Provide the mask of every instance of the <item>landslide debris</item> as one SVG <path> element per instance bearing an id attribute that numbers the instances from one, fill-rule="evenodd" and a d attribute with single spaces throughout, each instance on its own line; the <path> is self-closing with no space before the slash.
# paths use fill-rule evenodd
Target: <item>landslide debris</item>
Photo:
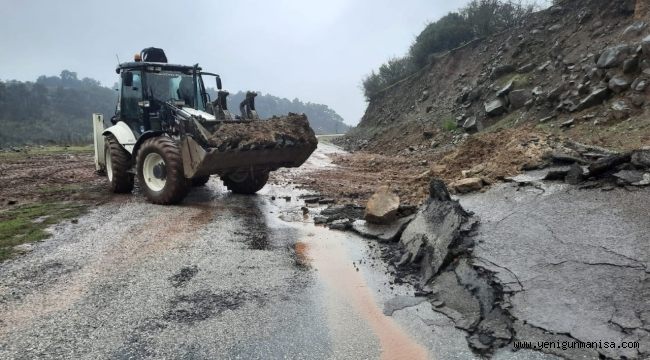
<path id="1" fill-rule="evenodd" d="M 581 142 L 625 150 L 630 150 L 650 143 L 650 27 L 650 15 L 646 10 L 645 0 L 573 0 L 560 2 L 545 10 L 533 14 L 519 25 L 498 34 L 473 41 L 447 53 L 434 55 L 430 64 L 408 78 L 387 88 L 371 100 L 360 124 L 338 143 L 352 150 L 362 150 L 394 155 L 404 155 L 411 151 L 434 153 L 447 146 L 454 146 L 461 142 L 463 134 L 490 131 L 499 128 L 513 128 L 529 125 L 553 133 L 566 135 Z"/>
<path id="2" fill-rule="evenodd" d="M 304 145 L 316 146 L 317 142 L 314 132 L 309 125 L 306 115 L 289 113 L 289 116 L 277 117 L 266 120 L 259 120 L 247 122 L 223 122 L 214 129 L 213 133 L 208 139 L 209 146 L 217 147 L 220 151 L 231 150 L 249 150 L 279 148 L 292 147 Z"/>

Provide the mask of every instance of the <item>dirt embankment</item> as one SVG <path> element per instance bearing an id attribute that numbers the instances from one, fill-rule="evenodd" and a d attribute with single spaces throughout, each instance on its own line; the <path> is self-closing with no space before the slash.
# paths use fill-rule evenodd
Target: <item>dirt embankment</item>
<path id="1" fill-rule="evenodd" d="M 351 149 L 394 155 L 407 155 L 410 149 L 423 152 L 436 152 L 438 148 L 457 144 L 463 134 L 532 125 L 539 130 L 566 136 L 585 143 L 628 151 L 650 143 L 650 19 L 647 15 L 647 1 L 571 0 L 534 14 L 519 26 L 484 39 L 479 39 L 448 53 L 437 56 L 430 65 L 408 78 L 388 88 L 371 100 L 360 125 L 339 143 Z"/>
<path id="2" fill-rule="evenodd" d="M 468 137 L 455 147 L 433 153 L 412 151 L 407 154 L 385 155 L 361 151 L 350 154 L 332 155 L 333 162 L 338 166 L 295 176 L 291 180 L 305 187 L 316 190 L 324 197 L 336 199 L 344 203 L 355 203 L 363 205 L 380 185 L 389 185 L 400 197 L 402 203 L 416 205 L 426 199 L 429 182 L 432 177 L 440 178 L 449 183 L 468 177 L 477 177 L 482 179 L 484 183 L 490 184 L 518 174 L 525 169 L 532 169 L 544 164 L 548 155 L 560 146 L 561 140 L 553 135 L 528 127 L 508 129 Z"/>

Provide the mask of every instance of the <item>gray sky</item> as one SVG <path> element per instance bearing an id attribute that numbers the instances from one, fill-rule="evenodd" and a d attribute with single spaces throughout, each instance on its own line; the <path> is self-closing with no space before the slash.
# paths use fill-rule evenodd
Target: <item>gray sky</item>
<path id="1" fill-rule="evenodd" d="M 63 68 L 75 71 L 81 77 L 93 77 L 109 87 L 117 80 L 115 53 L 124 62 L 146 46 L 164 47 L 170 62 L 188 64 L 200 63 L 205 70 L 221 73 L 226 89 L 232 91 L 252 89 L 288 98 L 327 104 L 344 117 L 347 123 L 356 124 L 362 116 L 366 106 L 360 87 L 361 78 L 392 56 L 403 55 L 426 23 L 464 5 L 469 0 L 311 0 L 164 1 L 147 0 L 79 1 L 64 0 L 52 1 L 0 0 L 4 12 L 0 24 L 0 79 L 34 80 L 40 75 L 58 75 Z"/>

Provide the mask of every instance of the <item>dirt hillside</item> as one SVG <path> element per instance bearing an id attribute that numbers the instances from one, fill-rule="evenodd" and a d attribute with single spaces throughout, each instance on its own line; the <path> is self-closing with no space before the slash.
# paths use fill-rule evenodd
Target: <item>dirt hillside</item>
<path id="1" fill-rule="evenodd" d="M 533 14 L 520 26 L 484 39 L 479 39 L 447 53 L 436 56 L 430 65 L 417 73 L 391 86 L 372 99 L 360 124 L 340 143 L 353 150 L 364 150 L 383 154 L 404 155 L 414 151 L 435 153 L 466 141 L 466 135 L 522 126 L 531 126 L 538 131 L 568 137 L 585 143 L 623 150 L 650 144 L 650 21 L 647 1 L 638 0 L 568 0 L 545 10 Z"/>

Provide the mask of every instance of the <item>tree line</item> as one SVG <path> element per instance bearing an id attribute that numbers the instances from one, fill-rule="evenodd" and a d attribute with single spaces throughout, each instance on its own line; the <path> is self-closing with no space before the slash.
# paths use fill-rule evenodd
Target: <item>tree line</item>
<path id="1" fill-rule="evenodd" d="M 64 69 L 59 76 L 39 76 L 35 82 L 7 81 L 0 81 L 0 147 L 28 144 L 90 144 L 93 138 L 91 117 L 92 113 L 101 113 L 109 119 L 115 112 L 118 96 L 118 92 L 111 88 L 102 86 L 99 81 L 87 77 L 79 79 L 77 73 Z M 291 112 L 307 114 L 314 130 L 319 133 L 346 132 L 349 127 L 343 123 L 343 119 L 333 110 L 323 104 L 304 103 L 297 99 L 289 100 L 266 94 L 257 97 L 257 109 L 262 117 L 285 114 Z M 237 112 L 239 103 L 244 99 L 246 93 L 240 92 L 230 96 L 230 107 Z"/>
<path id="2" fill-rule="evenodd" d="M 34 82 L 26 82 L 12 81 L 0 82 L 0 146 L 27 144 L 83 144 L 92 142 L 92 131 L 91 114 L 97 112 L 105 114 L 114 114 L 117 98 L 117 91 L 101 86 L 98 81 L 88 78 L 78 79 L 77 73 L 65 70 L 58 76 L 41 76 Z"/>
<path id="3" fill-rule="evenodd" d="M 407 54 L 402 57 L 391 58 L 376 71 L 373 71 L 362 80 L 362 87 L 365 97 L 369 101 L 383 89 L 405 78 L 430 63 L 434 54 L 450 50 L 477 38 L 481 38 L 504 30 L 518 24 L 530 14 L 538 8 L 535 2 L 526 2 L 510 0 L 472 0 L 470 3 L 456 12 L 451 12 L 436 21 L 429 23 L 415 39 Z"/>

